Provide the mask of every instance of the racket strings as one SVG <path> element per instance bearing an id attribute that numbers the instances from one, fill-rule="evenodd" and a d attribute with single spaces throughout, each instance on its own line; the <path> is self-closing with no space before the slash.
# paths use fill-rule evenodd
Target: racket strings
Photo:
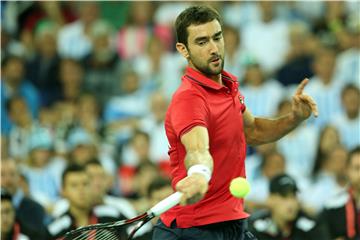
<path id="1" fill-rule="evenodd" d="M 73 235 L 65 237 L 65 240 L 126 240 L 127 238 L 124 232 L 125 231 L 120 231 L 120 229 L 110 228 L 99 228 L 101 229 L 96 229 L 84 231 Z"/>

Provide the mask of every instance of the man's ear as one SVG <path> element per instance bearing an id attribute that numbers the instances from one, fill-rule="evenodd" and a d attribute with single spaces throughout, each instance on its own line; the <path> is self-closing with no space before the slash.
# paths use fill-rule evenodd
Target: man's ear
<path id="1" fill-rule="evenodd" d="M 186 44 L 181 43 L 177 42 L 179 43 L 176 43 L 176 48 L 179 53 L 185 58 L 188 59 L 189 57 L 189 53 L 186 46 L 184 45 Z"/>

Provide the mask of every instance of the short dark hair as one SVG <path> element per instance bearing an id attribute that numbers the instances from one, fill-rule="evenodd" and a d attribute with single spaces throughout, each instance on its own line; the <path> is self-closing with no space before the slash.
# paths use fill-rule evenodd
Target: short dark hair
<path id="1" fill-rule="evenodd" d="M 65 180 L 66 177 L 71 173 L 79 173 L 83 172 L 86 173 L 85 168 L 83 166 L 76 164 L 72 164 L 68 166 L 67 166 L 62 175 L 62 186 L 64 186 Z"/>
<path id="2" fill-rule="evenodd" d="M 352 90 L 356 92 L 358 94 L 360 94 L 360 89 L 355 85 L 351 83 L 350 83 L 346 85 L 342 88 L 341 95 L 342 99 L 344 97 L 347 91 Z"/>
<path id="3" fill-rule="evenodd" d="M 85 168 L 89 166 L 90 165 L 96 165 L 102 167 L 103 167 L 99 160 L 95 158 L 91 159 L 90 161 L 86 162 L 84 166 Z"/>
<path id="4" fill-rule="evenodd" d="M 12 201 L 12 195 L 6 190 L 7 189 L 1 188 L 1 200 L 5 200 Z"/>
<path id="5" fill-rule="evenodd" d="M 210 7 L 204 6 L 193 6 L 186 9 L 182 12 L 180 14 L 177 18 L 175 23 L 177 42 L 187 45 L 188 32 L 187 29 L 190 25 L 195 24 L 193 25 L 198 25 L 210 22 L 214 20 L 217 20 L 222 26 L 222 21 L 220 16 L 218 12 L 214 9 Z"/>
<path id="6" fill-rule="evenodd" d="M 1 68 L 5 68 L 8 64 L 9 62 L 13 61 L 17 61 L 24 65 L 25 61 L 22 57 L 15 55 L 7 55 L 1 62 Z"/>

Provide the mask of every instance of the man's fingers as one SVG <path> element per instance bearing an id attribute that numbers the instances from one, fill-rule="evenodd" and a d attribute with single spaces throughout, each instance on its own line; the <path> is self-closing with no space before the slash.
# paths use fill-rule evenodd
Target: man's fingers
<path id="1" fill-rule="evenodd" d="M 295 95 L 301 95 L 305 87 L 309 80 L 310 79 L 305 78 L 299 85 L 296 91 Z"/>
<path id="2" fill-rule="evenodd" d="M 299 99 L 308 105 L 311 109 L 311 110 L 315 117 L 319 116 L 318 115 L 318 111 L 317 104 L 315 102 L 310 96 L 306 95 L 301 95 L 303 96 L 299 96 Z"/>

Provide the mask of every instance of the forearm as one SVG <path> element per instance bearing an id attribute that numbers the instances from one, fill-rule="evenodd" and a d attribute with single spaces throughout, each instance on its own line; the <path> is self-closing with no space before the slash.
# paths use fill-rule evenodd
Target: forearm
<path id="1" fill-rule="evenodd" d="M 254 122 L 251 127 L 245 128 L 246 142 L 251 145 L 256 145 L 263 144 L 275 141 L 281 138 L 287 134 L 299 125 L 303 121 L 299 119 L 296 119 L 292 113 L 286 115 L 276 119 L 254 118 Z"/>
<path id="2" fill-rule="evenodd" d="M 212 172 L 213 168 L 213 160 L 208 150 L 209 149 L 204 149 L 200 150 L 188 150 L 184 161 L 186 169 L 189 169 L 191 166 L 198 165 L 198 164 L 207 166 Z"/>

